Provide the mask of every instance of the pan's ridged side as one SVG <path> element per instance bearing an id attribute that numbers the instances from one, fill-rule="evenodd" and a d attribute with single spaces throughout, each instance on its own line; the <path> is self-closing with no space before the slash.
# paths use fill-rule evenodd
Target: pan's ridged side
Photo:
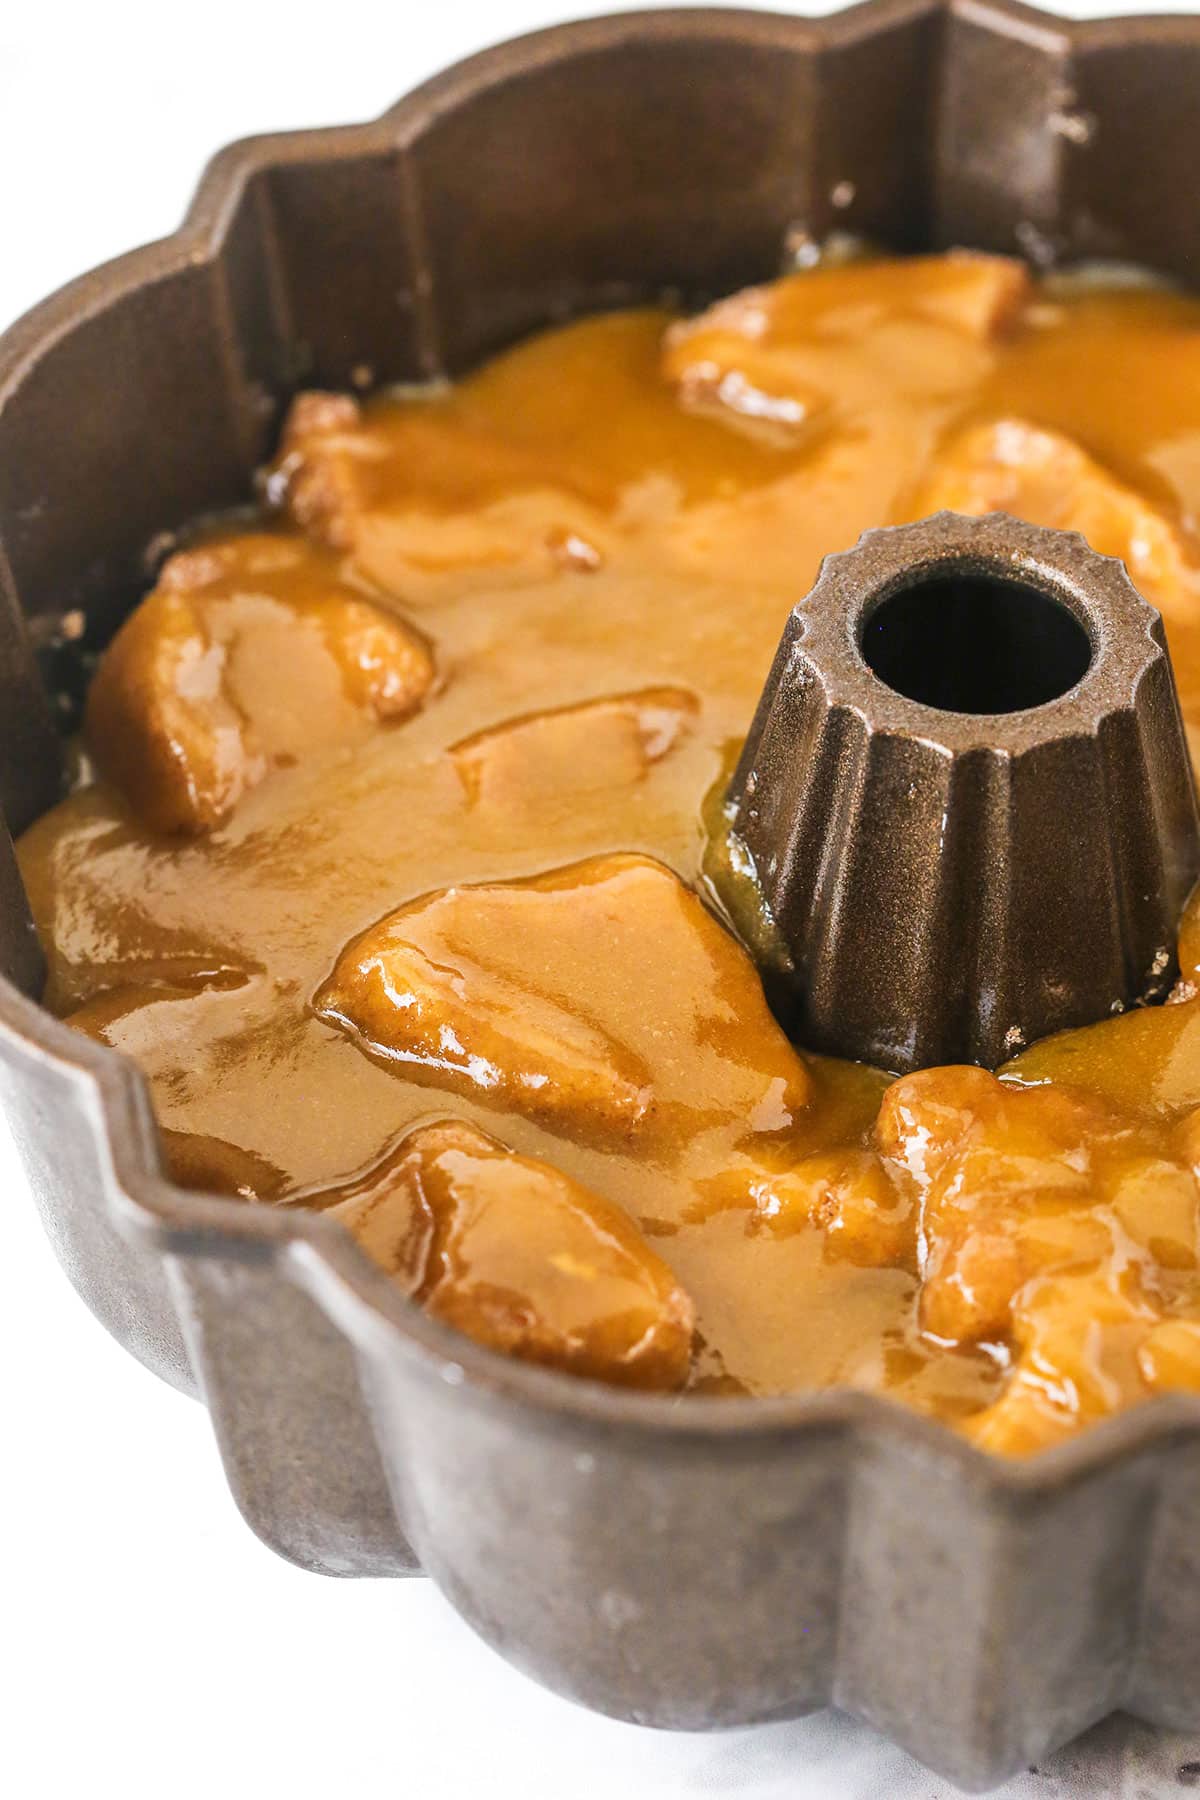
<path id="1" fill-rule="evenodd" d="M 446 1380 L 427 1374 L 400 1386 L 382 1369 L 373 1397 L 389 1462 L 420 1559 L 472 1626 L 520 1667 L 558 1691 L 606 1713 L 661 1727 L 691 1730 L 803 1714 L 831 1697 L 840 1616 L 842 1542 L 854 1433 L 842 1419 L 815 1423 L 802 1454 L 793 1454 L 769 1434 L 730 1435 L 717 1450 L 704 1428 L 670 1433 L 531 1412 L 519 1405 L 447 1390 Z"/>
<path id="2" fill-rule="evenodd" d="M 1172 1437 L 1164 1431 L 1146 1454 L 1156 1460 L 1156 1481 L 1142 1524 L 1150 1543 L 1140 1598 L 1139 1630 L 1122 1703 L 1126 1710 L 1161 1725 L 1187 1731 L 1200 1729 L 1197 1696 L 1197 1645 L 1200 1640 L 1197 1595 L 1200 1590 L 1200 1537 L 1195 1526 L 1200 1513 L 1200 1433 L 1185 1427 Z M 1111 1471 L 1103 1469 L 1097 1480 L 1103 1482 Z"/>
<path id="3" fill-rule="evenodd" d="M 1137 1643 L 1145 1572 L 1151 1549 L 1148 1530 L 1165 1465 L 1155 1450 L 1051 1491 L 983 1497 L 961 1474 L 928 1457 L 919 1477 L 908 1448 L 887 1443 L 861 1459 L 852 1510 L 845 1593 L 858 1596 L 844 1614 L 837 1694 L 839 1704 L 868 1719 L 932 1767 L 954 1766 L 956 1780 L 971 1789 L 989 1786 L 998 1768 L 1015 1769 L 1040 1759 L 1048 1742 L 1065 1742 L 1127 1699 L 1131 1656 Z"/>
<path id="4" fill-rule="evenodd" d="M 84 1056 L 67 1062 L 42 1043 L 16 1034 L 8 1018 L 0 1022 L 0 1099 L 37 1206 L 60 1263 L 81 1297 L 104 1326 L 147 1367 L 184 1392 L 194 1392 L 194 1381 L 160 1254 L 153 1244 L 130 1236 L 126 1225 L 134 1209 L 113 1166 L 113 1135 L 121 1131 L 135 1152 L 144 1153 L 151 1183 L 158 1170 L 146 1090 L 133 1071 L 104 1091 Z"/>
<path id="5" fill-rule="evenodd" d="M 221 1258 L 184 1253 L 168 1257 L 168 1277 L 202 1396 L 208 1405 L 230 1486 L 247 1521 L 271 1548 L 304 1567 L 331 1575 L 401 1575 L 421 1572 L 398 1527 L 384 1474 L 373 1422 L 366 1407 L 353 1343 L 294 1279 L 286 1253 L 265 1246 L 262 1256 L 232 1264 Z"/>
<path id="6" fill-rule="evenodd" d="M 1064 170 L 1072 148 L 1067 121 L 1072 101 L 1073 33 L 1065 23 L 1025 9 L 981 2 L 948 8 L 940 103 L 937 115 L 933 191 L 934 235 L 939 244 L 969 243 L 977 248 L 1022 255 L 1035 263 L 1051 260 L 1066 222 L 1063 216 Z"/>
<path id="7" fill-rule="evenodd" d="M 135 1069 L 37 1009 L 38 964 L 6 851 L 0 859 L 0 1092 L 48 1230 L 71 1279 L 101 1321 L 150 1367 L 208 1401 L 237 1503 L 269 1544 L 315 1570 L 402 1574 L 419 1558 L 488 1641 L 550 1685 L 620 1716 L 692 1728 L 794 1714 L 834 1698 L 877 1722 L 947 1776 L 979 1787 L 1000 1779 L 1119 1702 L 1173 1727 L 1198 1728 L 1200 1422 L 1194 1402 L 1162 1403 L 1113 1422 L 1025 1467 L 991 1462 L 942 1429 L 865 1394 L 722 1403 L 614 1392 L 495 1357 L 416 1311 L 327 1219 L 183 1192 L 162 1179 L 148 1091 Z M 303 381 L 392 380 L 457 369 L 550 317 L 676 288 L 695 298 L 761 276 L 837 224 L 905 250 L 965 239 L 1036 256 L 1083 248 L 1187 273 L 1200 249 L 1190 171 L 1200 159 L 1200 23 L 1073 25 L 978 0 L 875 0 L 822 23 L 719 10 L 615 16 L 499 47 L 436 79 L 374 125 L 256 140 L 221 154 L 179 234 L 75 283 L 0 339 L 0 797 L 17 832 L 59 791 L 55 738 L 30 652 L 53 650 L 60 619 L 81 610 L 87 645 L 102 643 L 143 582 L 146 546 L 203 512 L 244 498 L 289 394 Z"/>

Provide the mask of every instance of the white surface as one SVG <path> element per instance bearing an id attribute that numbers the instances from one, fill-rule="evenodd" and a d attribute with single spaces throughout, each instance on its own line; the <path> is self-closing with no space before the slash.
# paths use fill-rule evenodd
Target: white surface
<path id="1" fill-rule="evenodd" d="M 273 1558 L 242 1525 L 226 1489 L 204 1412 L 143 1373 L 91 1320 L 55 1268 L 0 1123 L 0 1190 L 7 1198 L 0 1336 L 10 1474 L 0 1493 L 7 1562 L 3 1591 L 4 1640 L 13 1658 L 0 1686 L 0 1792 L 22 1800 L 118 1792 L 128 1800 L 192 1800 L 192 1796 L 420 1796 L 420 1800 L 571 1800 L 620 1792 L 636 1800 L 735 1795 L 750 1800 L 946 1800 L 953 1793 L 865 1729 L 833 1716 L 707 1738 L 660 1735 L 592 1717 L 536 1689 L 477 1642 L 427 1582 L 335 1582 L 308 1576 Z M 343 0 L 335 6 L 100 4 L 90 9 L 0 0 L 0 325 L 83 268 L 174 227 L 204 159 L 225 140 L 246 132 L 369 117 L 433 70 L 493 39 L 552 21 L 571 7 L 506 1 L 378 6 Z M 1182 1792 L 1175 1772 L 1200 1746 L 1111 1722 L 1071 1752 L 1002 1791 L 1043 1800 L 1145 1800 Z"/>

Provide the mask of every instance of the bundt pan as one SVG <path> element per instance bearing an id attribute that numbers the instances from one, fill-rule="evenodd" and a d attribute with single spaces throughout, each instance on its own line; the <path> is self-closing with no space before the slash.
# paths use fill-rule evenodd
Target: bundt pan
<path id="1" fill-rule="evenodd" d="M 51 1019 L 38 1005 L 39 958 L 7 839 L 0 837 L 0 1055 L 5 1109 L 59 1258 L 92 1310 L 145 1364 L 207 1402 L 233 1490 L 252 1527 L 283 1556 L 332 1575 L 430 1573 L 484 1638 L 545 1684 L 607 1713 L 663 1727 L 702 1728 L 793 1716 L 832 1702 L 872 1722 L 941 1774 L 985 1789 L 1118 1707 L 1174 1729 L 1200 1729 L 1200 1405 L 1180 1399 L 1149 1404 L 1021 1465 L 991 1460 L 936 1425 L 873 1396 L 834 1392 L 774 1401 L 668 1399 L 618 1392 L 499 1358 L 421 1315 L 329 1219 L 182 1192 L 163 1178 L 147 1086 L 131 1064 Z M 0 343 L 0 799 L 15 834 L 60 792 L 59 732 L 42 676 L 65 636 L 102 642 L 144 585 L 147 546 L 194 516 L 244 500 L 297 384 L 348 385 L 365 364 L 379 383 L 453 373 L 550 319 L 672 290 L 696 300 L 772 274 L 798 236 L 846 226 L 898 251 L 962 244 L 1052 260 L 1128 258 L 1184 280 L 1200 265 L 1200 20 L 1075 24 L 984 0 L 878 0 L 824 23 L 725 10 L 625 15 L 547 32 L 469 60 L 369 126 L 258 139 L 220 155 L 180 233 L 80 280 L 15 326 Z"/>

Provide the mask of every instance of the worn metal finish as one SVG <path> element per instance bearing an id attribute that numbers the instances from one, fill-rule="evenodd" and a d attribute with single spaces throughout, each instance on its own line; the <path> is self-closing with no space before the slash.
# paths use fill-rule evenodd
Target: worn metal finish
<path id="1" fill-rule="evenodd" d="M 268 1543 L 309 1568 L 350 1575 L 428 1570 L 482 1634 L 521 1667 L 591 1706 L 663 1726 L 705 1727 L 788 1716 L 835 1699 L 965 1786 L 986 1787 L 1117 1706 L 1180 1729 L 1200 1727 L 1200 1404 L 1167 1400 L 1110 1422 L 1026 1465 L 1006 1466 L 881 1398 L 833 1393 L 769 1402 L 670 1400 L 602 1388 L 497 1357 L 422 1316 L 329 1219 L 181 1192 L 163 1178 L 147 1087 L 133 1065 L 54 1021 L 30 998 L 38 973 L 16 905 L 2 937 L 10 980 L 0 981 L 0 1092 L 57 1253 L 87 1304 L 144 1363 L 207 1400 L 238 1505 Z M 0 790 L 15 832 L 49 803 L 58 780 L 46 705 L 31 672 L 69 608 L 85 614 L 85 644 L 101 642 L 142 585 L 147 543 L 200 513 L 244 498 L 286 398 L 301 380 L 343 383 L 365 362 L 382 381 L 461 367 L 552 316 L 679 287 L 692 298 L 772 273 L 798 234 L 847 224 L 901 250 L 964 240 L 997 250 L 1126 255 L 1185 277 L 1200 253 L 1200 217 L 1187 173 L 1200 159 L 1200 25 L 1184 20 L 1067 25 L 1012 5 L 881 0 L 822 23 L 736 12 L 630 14 L 548 32 L 469 60 L 369 126 L 256 140 L 221 154 L 179 234 L 74 283 L 0 340 Z"/>
<path id="2" fill-rule="evenodd" d="M 1195 786 L 1160 615 L 1137 593 L 1119 560 L 1095 554 L 1080 535 L 1034 528 L 999 513 L 978 520 L 943 513 L 920 524 L 868 531 L 854 549 L 827 557 L 812 591 L 792 611 L 730 789 L 727 808 L 739 877 L 729 905 L 766 907 L 775 951 L 770 975 L 777 1002 L 802 1044 L 900 1071 L 965 1060 L 994 1067 L 1040 1036 L 1165 997 L 1177 973 L 1174 945 L 1181 910 L 1200 872 L 1200 833 Z"/>

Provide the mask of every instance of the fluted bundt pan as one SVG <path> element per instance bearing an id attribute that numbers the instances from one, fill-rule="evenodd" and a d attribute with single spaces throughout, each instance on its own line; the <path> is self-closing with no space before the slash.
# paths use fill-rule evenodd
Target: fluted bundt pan
<path id="1" fill-rule="evenodd" d="M 548 1685 L 623 1718 L 690 1729 L 785 1717 L 834 1701 L 878 1725 L 928 1764 L 969 1787 L 987 1787 L 1118 1706 L 1178 1729 L 1200 1728 L 1200 1404 L 1176 1399 L 1136 1410 L 1024 1465 L 1006 1465 L 880 1398 L 835 1392 L 772 1402 L 658 1398 L 609 1390 L 496 1357 L 420 1314 L 329 1219 L 181 1192 L 163 1179 L 147 1087 L 132 1065 L 56 1022 L 38 1006 L 39 962 L 7 840 L 0 838 L 0 1044 L 4 1105 L 59 1258 L 96 1315 L 147 1364 L 207 1402 L 234 1493 L 252 1526 L 281 1554 L 328 1574 L 429 1572 L 488 1641 Z M 18 832 L 59 793 L 58 732 L 37 668 L 63 670 L 66 640 L 101 644 L 144 584 L 146 547 L 196 515 L 246 498 L 287 396 L 301 381 L 345 385 L 366 364 L 379 382 L 453 372 L 553 317 L 674 289 L 695 300 L 774 273 L 789 244 L 845 225 L 897 250 L 965 243 L 1046 260 L 1084 255 L 1126 257 L 1185 279 L 1200 263 L 1200 218 L 1191 174 L 1200 158 L 1200 22 L 1181 20 L 1068 25 L 1012 5 L 881 0 L 823 23 L 723 11 L 630 15 L 559 29 L 486 53 L 429 84 L 374 125 L 251 141 L 220 156 L 179 234 L 73 284 L 0 341 L 0 799 Z"/>
<path id="2" fill-rule="evenodd" d="M 915 525 L 867 531 L 855 548 L 827 557 L 814 588 L 791 612 L 725 804 L 732 850 L 721 858 L 729 911 L 756 910 L 748 936 L 771 949 L 766 972 L 776 1003 L 803 1044 L 899 1072 L 958 1061 L 994 1067 L 1040 1037 L 1164 998 L 1178 973 L 1173 949 L 1181 911 L 1200 871 L 1196 791 L 1162 623 L 1116 559 L 1095 554 L 1078 534 L 1035 528 L 999 513 L 978 520 L 943 513 Z"/>

